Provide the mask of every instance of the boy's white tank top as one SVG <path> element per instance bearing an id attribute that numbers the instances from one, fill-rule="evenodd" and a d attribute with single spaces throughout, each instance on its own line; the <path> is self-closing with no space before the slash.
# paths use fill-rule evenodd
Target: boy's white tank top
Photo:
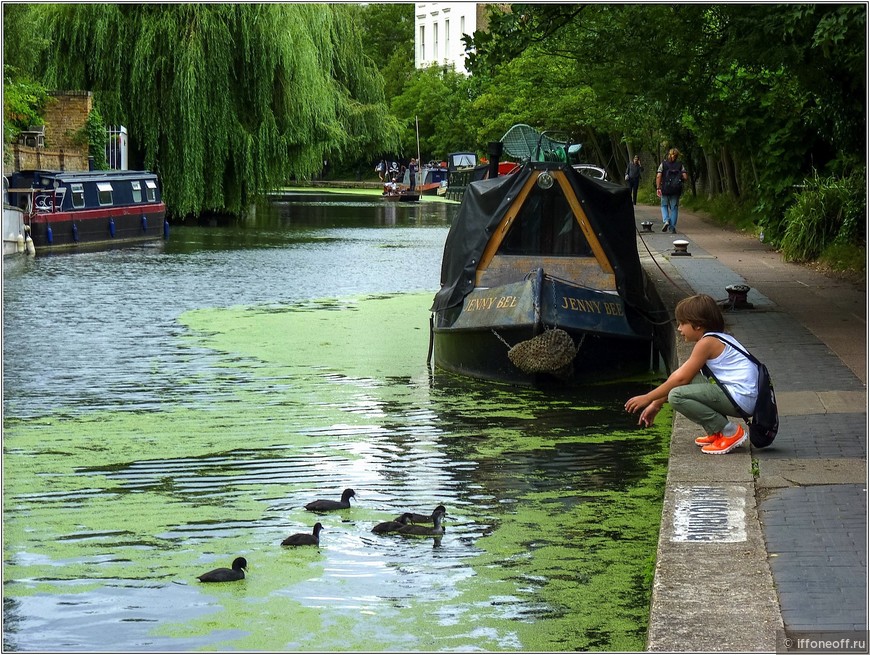
<path id="1" fill-rule="evenodd" d="M 724 350 L 718 357 L 707 361 L 707 365 L 713 374 L 728 390 L 735 402 L 748 414 L 753 414 L 757 397 L 758 369 L 754 363 L 728 343 L 723 342 Z M 708 332 L 704 335 L 718 335 L 746 350 L 740 342 L 732 336 L 727 334 L 714 332 Z"/>

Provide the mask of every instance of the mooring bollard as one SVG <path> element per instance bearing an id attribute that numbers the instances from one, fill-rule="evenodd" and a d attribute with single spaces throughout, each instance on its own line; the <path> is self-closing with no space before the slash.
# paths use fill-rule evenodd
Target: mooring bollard
<path id="1" fill-rule="evenodd" d="M 674 249 L 671 256 L 691 256 L 687 249 L 689 244 L 688 240 L 673 240 Z"/>
<path id="2" fill-rule="evenodd" d="M 755 306 L 747 301 L 747 295 L 750 290 L 750 286 L 740 284 L 738 285 L 730 285 L 725 288 L 728 294 L 728 299 L 724 304 L 725 308 L 738 309 L 750 309 Z"/>
<path id="3" fill-rule="evenodd" d="M 642 231 L 645 232 L 652 232 L 653 222 L 651 221 L 644 221 L 642 222 L 641 223 Z"/>

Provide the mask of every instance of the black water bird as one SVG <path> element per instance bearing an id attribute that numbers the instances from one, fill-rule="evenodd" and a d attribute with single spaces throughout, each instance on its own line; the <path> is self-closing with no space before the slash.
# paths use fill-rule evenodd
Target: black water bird
<path id="1" fill-rule="evenodd" d="M 323 528 L 322 523 L 318 522 L 314 525 L 312 533 L 299 533 L 291 535 L 284 539 L 281 544 L 283 546 L 319 545 L 319 535 Z"/>
<path id="2" fill-rule="evenodd" d="M 419 525 L 415 524 L 409 524 L 396 531 L 397 534 L 404 535 L 433 536 L 441 537 L 444 533 L 444 528 L 441 523 L 446 513 L 439 511 L 435 511 L 432 517 L 432 526 Z"/>
<path id="3" fill-rule="evenodd" d="M 353 489 L 348 488 L 343 491 L 340 501 L 326 500 L 315 500 L 305 505 L 305 510 L 320 512 L 334 510 L 345 509 L 350 507 L 350 498 L 356 495 Z"/>
<path id="4" fill-rule="evenodd" d="M 218 568 L 203 574 L 196 578 L 201 582 L 224 582 L 241 580 L 245 578 L 245 570 L 248 565 L 245 557 L 236 557 L 232 563 L 232 568 Z"/>
<path id="5" fill-rule="evenodd" d="M 442 505 L 438 505 L 430 515 L 426 515 L 412 512 L 406 513 L 409 517 L 409 523 L 428 524 L 432 522 L 436 513 L 440 512 L 446 517 L 446 508 Z M 402 517 L 398 517 L 394 520 L 398 521 Z"/>
<path id="6" fill-rule="evenodd" d="M 373 527 L 372 532 L 380 534 L 395 532 L 409 524 L 410 522 L 411 513 L 406 513 L 396 518 L 396 520 L 383 522 L 378 524 Z"/>

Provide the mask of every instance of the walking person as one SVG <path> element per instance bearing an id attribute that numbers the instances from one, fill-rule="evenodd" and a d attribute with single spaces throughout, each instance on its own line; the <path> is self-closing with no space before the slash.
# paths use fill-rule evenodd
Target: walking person
<path id="1" fill-rule="evenodd" d="M 667 157 L 658 167 L 656 178 L 657 195 L 661 200 L 661 208 L 663 221 L 662 232 L 676 233 L 676 227 L 678 215 L 679 199 L 683 191 L 683 183 L 689 179 L 683 164 L 679 160 L 680 152 L 675 148 L 671 148 L 668 152 Z"/>
<path id="2" fill-rule="evenodd" d="M 695 344 L 689 358 L 660 385 L 648 393 L 630 398 L 625 404 L 625 409 L 631 413 L 641 410 L 638 424 L 650 426 L 665 402 L 670 402 L 674 409 L 703 428 L 706 434 L 697 438 L 695 442 L 705 454 L 726 454 L 743 444 L 748 437 L 742 426 L 729 418 L 739 416 L 738 410 L 720 386 L 710 380 L 696 379 L 702 371 L 707 375 L 707 371 L 728 389 L 729 394 L 745 413 L 750 415 L 754 412 L 757 396 L 758 367 L 736 348 L 744 348 L 736 339 L 724 333 L 724 318 L 718 304 L 709 295 L 700 294 L 680 300 L 675 309 L 677 329 L 686 341 Z"/>
<path id="3" fill-rule="evenodd" d="M 628 164 L 625 175 L 625 179 L 631 191 L 633 204 L 636 205 L 641 173 L 642 173 L 644 169 L 641 163 L 639 156 L 635 155 L 632 162 Z"/>

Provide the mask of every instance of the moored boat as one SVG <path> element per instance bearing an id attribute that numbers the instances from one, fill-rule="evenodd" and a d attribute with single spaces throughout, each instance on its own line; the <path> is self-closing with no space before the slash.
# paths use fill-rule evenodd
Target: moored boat
<path id="1" fill-rule="evenodd" d="M 34 247 L 29 235 L 29 230 L 25 223 L 25 210 L 11 204 L 9 194 L 9 184 L 7 178 L 3 176 L 3 203 L 2 226 L 3 252 L 4 256 L 29 252 L 34 255 Z"/>
<path id="2" fill-rule="evenodd" d="M 12 173 L 10 181 L 9 198 L 11 205 L 23 212 L 23 219 L 38 252 L 68 249 L 86 245 L 96 247 L 143 242 L 162 239 L 168 235 L 168 226 L 165 221 L 165 211 L 156 174 L 146 171 L 51 171 L 37 170 Z"/>
<path id="3" fill-rule="evenodd" d="M 655 368 L 667 345 L 668 313 L 641 265 L 637 250 L 633 208 L 627 189 L 582 175 L 566 161 L 530 161 L 512 175 L 469 183 L 458 214 L 447 236 L 442 264 L 441 287 L 432 304 L 434 360 L 436 367 L 471 377 L 530 385 L 553 380 L 588 381 L 627 376 Z"/>

